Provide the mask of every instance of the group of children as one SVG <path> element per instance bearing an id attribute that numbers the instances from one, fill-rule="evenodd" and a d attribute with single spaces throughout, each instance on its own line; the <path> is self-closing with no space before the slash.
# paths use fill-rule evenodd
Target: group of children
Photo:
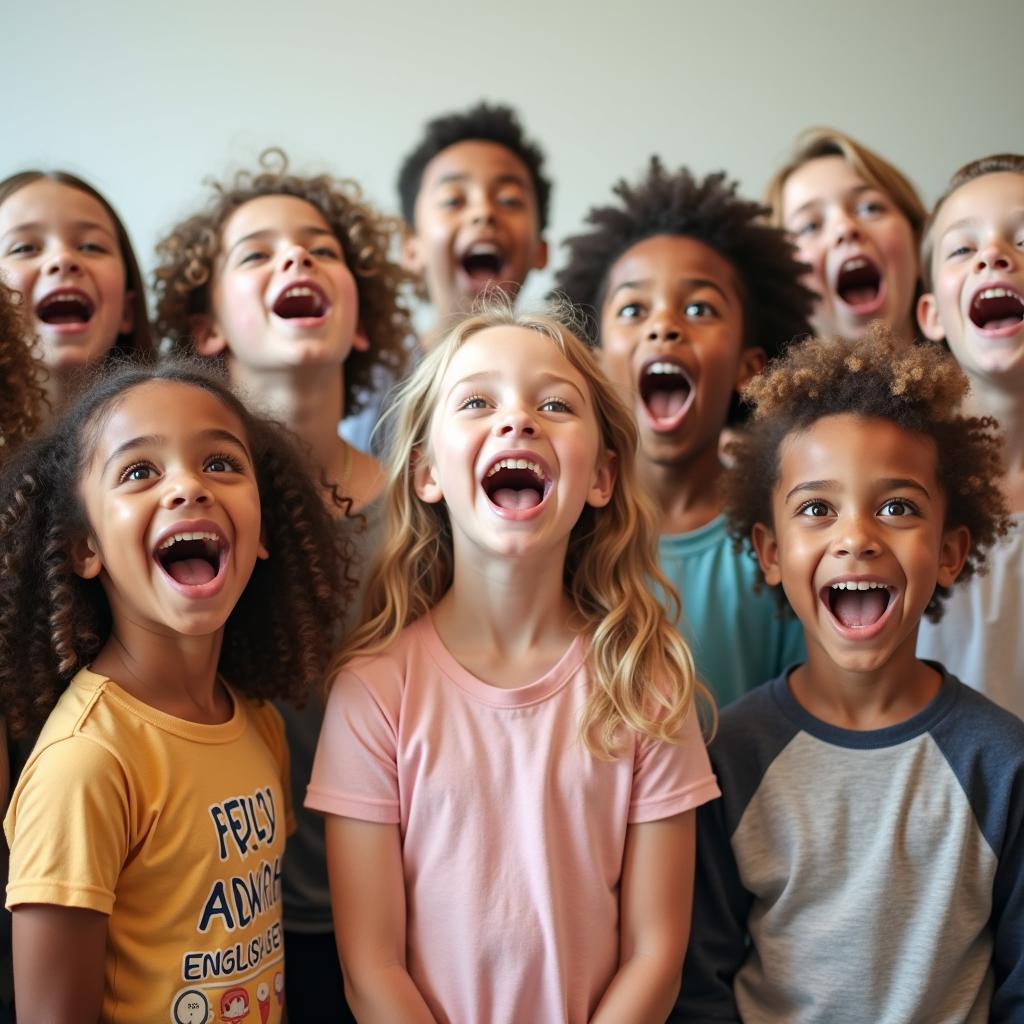
<path id="1" fill-rule="evenodd" d="M 124 228 L 110 204 L 80 178 L 31 171 L 0 183 L 0 708 L 4 721 L 13 983 L 2 1010 L 21 1021 L 362 1022 L 1011 1021 L 1024 1019 L 1024 367 L 1024 156 L 993 156 L 963 167 L 929 216 L 906 177 L 839 131 L 808 131 L 757 204 L 725 177 L 670 170 L 655 158 L 568 238 L 551 309 L 530 316 L 512 307 L 530 271 L 544 267 L 551 189 L 541 154 L 508 107 L 482 104 L 432 121 L 399 172 L 401 219 L 378 214 L 351 181 L 294 175 L 279 151 L 220 185 L 158 244 L 150 328 L 145 287 Z M 431 301 L 435 323 L 416 339 L 408 310 L 417 289 Z"/>

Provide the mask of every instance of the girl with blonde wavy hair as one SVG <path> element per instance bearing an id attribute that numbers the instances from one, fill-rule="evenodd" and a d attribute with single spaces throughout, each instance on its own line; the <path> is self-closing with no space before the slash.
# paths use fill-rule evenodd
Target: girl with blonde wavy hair
<path id="1" fill-rule="evenodd" d="M 350 1004 L 360 1021 L 610 1021 L 664 1019 L 675 998 L 690 924 L 696 807 L 717 795 L 693 704 L 699 692 L 689 651 L 651 591 L 651 582 L 676 599 L 656 565 L 654 515 L 638 489 L 633 465 L 637 428 L 585 345 L 555 316 L 516 317 L 507 305 L 497 305 L 462 322 L 426 356 L 400 390 L 389 413 L 393 446 L 386 490 L 388 534 L 369 585 L 363 622 L 338 655 L 306 805 L 327 814 L 327 847 L 338 945 Z"/>

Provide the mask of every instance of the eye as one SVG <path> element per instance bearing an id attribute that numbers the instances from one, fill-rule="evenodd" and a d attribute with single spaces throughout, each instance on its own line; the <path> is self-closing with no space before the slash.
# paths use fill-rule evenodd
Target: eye
<path id="1" fill-rule="evenodd" d="M 629 302 L 620 307 L 616 315 L 622 319 L 641 319 L 645 312 L 644 306 L 637 302 Z"/>
<path id="2" fill-rule="evenodd" d="M 814 219 L 810 219 L 799 223 L 789 232 L 793 237 L 798 238 L 808 237 L 816 232 L 820 228 L 821 220 Z"/>
<path id="3" fill-rule="evenodd" d="M 79 251 L 90 253 L 106 254 L 110 251 L 107 247 L 97 242 L 83 242 L 78 247 Z"/>
<path id="4" fill-rule="evenodd" d="M 243 468 L 241 461 L 234 456 L 226 454 L 219 454 L 210 457 L 206 462 L 204 468 L 207 472 L 220 473 L 235 473 L 242 472 Z"/>
<path id="5" fill-rule="evenodd" d="M 464 204 L 465 200 L 464 196 L 460 194 L 448 194 L 440 197 L 438 203 L 439 206 L 444 209 L 456 209 L 460 207 Z"/>
<path id="6" fill-rule="evenodd" d="M 33 243 L 27 242 L 19 242 L 12 245 L 8 251 L 9 256 L 29 255 L 36 251 L 36 247 Z"/>
<path id="7" fill-rule="evenodd" d="M 919 514 L 919 510 L 915 504 L 907 499 L 901 498 L 894 498 L 886 501 L 879 510 L 879 515 L 890 517 L 899 517 L 917 515 Z"/>
<path id="8" fill-rule="evenodd" d="M 506 194 L 498 196 L 497 203 L 505 208 L 516 209 L 522 209 L 525 205 L 525 200 L 521 195 L 515 194 Z"/>
<path id="9" fill-rule="evenodd" d="M 564 413 L 570 413 L 573 411 L 569 403 L 558 397 L 552 397 L 545 400 L 540 406 L 540 410 L 545 412 Z"/>
<path id="10" fill-rule="evenodd" d="M 857 206 L 857 214 L 864 216 L 876 216 L 888 212 L 888 206 L 882 200 L 875 198 L 862 200 Z"/>
<path id="11" fill-rule="evenodd" d="M 958 258 L 966 255 L 970 255 L 973 251 L 973 247 L 966 243 L 955 246 L 951 251 L 949 251 L 946 258 L 951 259 Z"/>
<path id="12" fill-rule="evenodd" d="M 811 500 L 806 502 L 797 509 L 797 515 L 812 518 L 824 518 L 829 516 L 832 512 L 831 506 L 826 502 L 819 500 Z"/>
<path id="13" fill-rule="evenodd" d="M 336 259 L 340 258 L 340 252 L 333 247 L 324 245 L 326 246 L 319 246 L 311 250 L 311 254 L 321 258 Z"/>
<path id="14" fill-rule="evenodd" d="M 158 474 L 155 468 L 151 463 L 145 462 L 136 462 L 125 468 L 120 474 L 118 483 L 137 482 L 142 482 L 153 478 Z"/>
<path id="15" fill-rule="evenodd" d="M 462 401 L 458 407 L 459 411 L 464 410 L 474 410 L 483 409 L 487 407 L 486 399 L 481 396 L 470 396 Z"/>
<path id="16" fill-rule="evenodd" d="M 693 301 L 686 304 L 684 311 L 686 317 L 699 319 L 712 317 L 717 315 L 717 311 L 711 303 L 704 301 Z"/>
<path id="17" fill-rule="evenodd" d="M 238 265 L 254 263 L 266 258 L 267 254 L 262 250 L 254 250 L 243 251 L 238 260 Z"/>

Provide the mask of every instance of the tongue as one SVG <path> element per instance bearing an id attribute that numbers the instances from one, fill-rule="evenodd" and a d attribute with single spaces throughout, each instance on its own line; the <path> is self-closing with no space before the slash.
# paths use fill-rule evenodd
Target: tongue
<path id="1" fill-rule="evenodd" d="M 991 330 L 998 330 L 1014 326 L 1021 324 L 1022 320 L 1021 314 L 1007 317 L 990 320 L 984 324 L 984 329 Z"/>
<path id="2" fill-rule="evenodd" d="M 214 568 L 207 560 L 200 558 L 191 558 L 172 562 L 167 567 L 168 573 L 178 582 L 185 585 L 202 585 L 210 582 L 216 575 Z"/>
<path id="3" fill-rule="evenodd" d="M 847 304 L 856 307 L 872 302 L 877 298 L 878 291 L 877 287 L 869 286 L 858 287 L 850 288 L 842 292 L 842 297 Z"/>
<path id="4" fill-rule="evenodd" d="M 540 504 L 541 496 L 536 490 L 527 487 L 522 489 L 502 488 L 495 491 L 491 498 L 494 504 L 504 509 L 517 511 L 530 509 Z"/>
<path id="5" fill-rule="evenodd" d="M 684 406 L 688 391 L 681 389 L 677 390 L 662 390 L 654 391 L 649 397 L 646 404 L 654 417 L 658 419 L 669 419 L 678 414 Z"/>
<path id="6" fill-rule="evenodd" d="M 837 592 L 833 604 L 833 612 L 838 620 L 847 627 L 861 627 L 871 625 L 878 621 L 885 611 L 888 601 L 888 593 L 883 588 L 865 591 L 842 590 Z"/>

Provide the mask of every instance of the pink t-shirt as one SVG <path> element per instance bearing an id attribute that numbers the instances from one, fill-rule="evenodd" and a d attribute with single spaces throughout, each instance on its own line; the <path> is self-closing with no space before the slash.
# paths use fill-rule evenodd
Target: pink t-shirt
<path id="1" fill-rule="evenodd" d="M 614 762 L 592 757 L 578 740 L 579 713 L 588 696 L 584 643 L 578 638 L 548 674 L 523 688 L 504 689 L 485 684 L 460 666 L 441 642 L 428 615 L 407 628 L 384 655 L 354 660 L 338 677 L 330 693 L 305 806 L 331 814 L 401 826 L 407 905 L 407 968 L 439 1024 L 585 1023 L 617 970 L 619 886 L 627 825 L 666 818 L 701 805 L 720 793 L 693 712 L 688 718 L 680 746 L 639 740 Z"/>

